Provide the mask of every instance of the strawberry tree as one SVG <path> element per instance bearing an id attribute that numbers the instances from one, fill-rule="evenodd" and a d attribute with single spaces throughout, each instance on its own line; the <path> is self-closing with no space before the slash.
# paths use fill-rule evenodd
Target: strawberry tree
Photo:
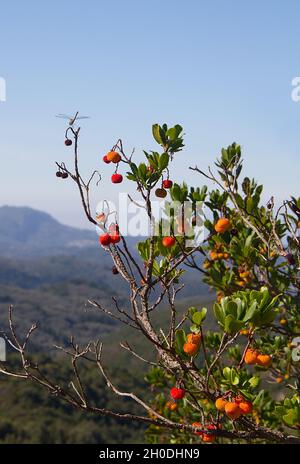
<path id="1" fill-rule="evenodd" d="M 300 331 L 299 293 L 300 237 L 300 199 L 290 197 L 276 210 L 273 196 L 266 204 L 261 199 L 263 187 L 254 180 L 243 176 L 241 148 L 236 142 L 222 150 L 214 169 L 202 170 L 196 166 L 189 168 L 199 174 L 199 185 L 191 186 L 171 178 L 172 165 L 184 147 L 182 127 L 154 124 L 152 131 L 156 148 L 152 151 L 144 151 L 142 160 L 124 149 L 122 140 L 118 140 L 103 157 L 103 171 L 108 172 L 113 184 L 134 183 L 151 226 L 150 235 L 137 244 L 137 250 L 130 249 L 119 225 L 117 216 L 109 210 L 94 213 L 90 200 L 90 190 L 93 179 L 99 175 L 97 170 L 86 181 L 80 173 L 78 146 L 80 130 L 69 126 L 66 133 L 66 150 L 74 149 L 74 168 L 67 167 L 65 163 L 57 163 L 57 177 L 75 181 L 86 218 L 100 230 L 99 245 L 111 256 L 114 275 L 124 279 L 128 288 L 128 305 L 123 310 L 115 297 L 113 308 L 107 308 L 97 301 L 88 302 L 108 315 L 128 325 L 151 346 L 150 361 L 127 345 L 121 344 L 138 361 L 152 364 L 146 379 L 151 389 L 151 399 L 138 397 L 135 392 L 119 390 L 103 364 L 101 341 L 93 341 L 83 348 L 74 343 L 64 350 L 71 358 L 74 371 L 74 381 L 67 387 L 60 387 L 27 360 L 26 347 L 33 328 L 22 343 L 19 339 L 14 326 L 12 307 L 9 314 L 12 344 L 21 357 L 22 372 L 12 372 L 1 364 L 1 373 L 32 380 L 73 406 L 89 412 L 148 423 L 147 440 L 152 443 L 300 443 L 300 360 L 297 336 Z M 79 359 L 87 359 L 104 377 L 108 386 L 115 394 L 136 401 L 146 413 L 139 416 L 112 411 L 95 406 L 87 396 L 77 363 Z M 184 284 L 186 268 L 191 269 L 213 292 L 211 304 L 206 308 L 189 306 L 184 313 L 178 310 L 177 296 Z M 165 199 L 163 218 L 155 219 L 153 213 L 153 200 Z M 158 327 L 157 313 L 163 309 L 168 312 L 168 326 Z M 204 205 L 199 214 L 198 203 Z"/>

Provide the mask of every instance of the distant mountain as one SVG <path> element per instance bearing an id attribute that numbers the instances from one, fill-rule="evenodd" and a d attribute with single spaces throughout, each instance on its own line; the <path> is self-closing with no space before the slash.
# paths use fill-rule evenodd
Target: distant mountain
<path id="1" fill-rule="evenodd" d="M 97 236 L 93 231 L 77 229 L 60 223 L 48 214 L 43 212 L 26 207 L 18 207 L 4 206 L 0 208 L 0 256 L 10 258 L 24 259 L 65 254 L 71 254 L 82 248 L 97 246 Z"/>

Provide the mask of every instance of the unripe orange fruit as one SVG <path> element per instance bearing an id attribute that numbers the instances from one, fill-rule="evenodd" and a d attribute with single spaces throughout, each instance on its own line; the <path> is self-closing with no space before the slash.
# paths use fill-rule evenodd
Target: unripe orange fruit
<path id="1" fill-rule="evenodd" d="M 186 342 L 183 346 L 183 350 L 186 354 L 190 356 L 194 356 L 197 352 L 199 347 L 199 345 L 194 343 Z"/>
<path id="2" fill-rule="evenodd" d="M 271 363 L 272 360 L 270 356 L 266 354 L 259 354 L 257 357 L 257 361 L 256 361 L 258 365 L 264 367 L 268 367 Z"/>
<path id="3" fill-rule="evenodd" d="M 215 405 L 217 409 L 221 411 L 225 411 L 225 407 L 227 403 L 227 401 L 222 398 L 218 398 L 215 402 Z"/>
<path id="4" fill-rule="evenodd" d="M 214 251 L 211 251 L 210 254 L 210 256 L 212 260 L 217 260 L 218 258 L 218 253 Z"/>
<path id="5" fill-rule="evenodd" d="M 241 409 L 242 414 L 248 414 L 252 413 L 253 407 L 252 403 L 249 401 L 243 401 L 239 403 L 238 404 L 240 411 Z"/>
<path id="6" fill-rule="evenodd" d="M 240 334 L 243 335 L 248 336 L 249 334 L 249 330 L 245 329 L 241 329 L 243 330 L 240 330 Z"/>
<path id="7" fill-rule="evenodd" d="M 257 360 L 258 354 L 255 350 L 249 348 L 246 352 L 245 355 L 244 360 L 246 364 L 251 365 L 256 364 Z"/>
<path id="8" fill-rule="evenodd" d="M 248 278 L 250 276 L 250 272 L 248 271 L 243 271 L 245 272 L 240 272 L 239 275 L 242 279 Z"/>
<path id="9" fill-rule="evenodd" d="M 187 335 L 187 342 L 190 343 L 199 345 L 201 341 L 201 336 L 202 335 L 198 334 L 191 333 Z"/>
<path id="10" fill-rule="evenodd" d="M 121 160 L 121 156 L 115 151 L 111 151 L 107 153 L 106 158 L 107 160 L 116 164 L 117 163 Z"/>
<path id="11" fill-rule="evenodd" d="M 223 233 L 225 232 L 230 228 L 231 224 L 229 219 L 225 218 L 220 218 L 215 225 L 215 231 L 219 233 Z"/>
<path id="12" fill-rule="evenodd" d="M 228 416 L 229 417 L 234 420 L 238 418 L 239 418 L 242 413 L 242 412 L 240 409 L 238 404 L 234 402 L 227 402 L 225 406 L 225 412 Z"/>

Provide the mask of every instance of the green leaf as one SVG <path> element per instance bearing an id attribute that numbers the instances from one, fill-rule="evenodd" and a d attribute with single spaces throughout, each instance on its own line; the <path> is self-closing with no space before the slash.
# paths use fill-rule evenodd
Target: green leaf
<path id="1" fill-rule="evenodd" d="M 152 133 L 155 140 L 158 144 L 162 145 L 163 143 L 161 136 L 160 129 L 160 128 L 159 124 L 154 124 L 152 127 Z"/>
<path id="2" fill-rule="evenodd" d="M 159 165 L 160 170 L 164 170 L 168 165 L 169 161 L 169 157 L 168 153 L 164 153 L 160 156 Z"/>
<path id="3" fill-rule="evenodd" d="M 229 367 L 225 367 L 223 370 L 223 375 L 226 380 L 230 381 L 231 375 L 231 369 Z"/>
<path id="4" fill-rule="evenodd" d="M 258 385 L 260 381 L 260 378 L 258 376 L 254 376 L 250 378 L 248 382 L 249 382 L 249 384 L 252 388 L 256 388 Z"/>
<path id="5" fill-rule="evenodd" d="M 201 325 L 206 316 L 207 310 L 206 308 L 201 309 L 203 310 L 194 313 L 192 319 L 195 325 Z"/>

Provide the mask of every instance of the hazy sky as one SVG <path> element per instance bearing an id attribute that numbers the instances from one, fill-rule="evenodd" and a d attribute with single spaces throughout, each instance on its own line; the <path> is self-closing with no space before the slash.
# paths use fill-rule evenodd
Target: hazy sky
<path id="1" fill-rule="evenodd" d="M 0 51 L 0 76 L 6 79 L 8 101 L 0 103 L 0 204 L 27 205 L 49 212 L 64 223 L 85 226 L 75 186 L 69 181 L 56 180 L 54 160 L 69 162 L 72 151 L 64 146 L 64 121 L 54 118 L 55 113 L 71 113 L 77 110 L 92 117 L 82 125 L 81 146 L 81 161 L 84 174 L 97 167 L 103 175 L 103 181 L 96 191 L 96 199 L 115 198 L 117 192 L 129 189 L 129 180 L 118 186 L 110 184 L 111 167 L 100 162 L 104 155 L 120 136 L 129 152 L 135 146 L 137 159 L 141 159 L 141 149 L 155 149 L 151 136 L 151 123 L 156 122 L 181 123 L 186 131 L 186 148 L 172 168 L 172 178 L 179 181 L 186 177 L 190 183 L 202 185 L 203 180 L 188 170 L 188 166 L 197 164 L 202 167 L 212 164 L 221 147 L 235 141 L 242 145 L 247 173 L 265 184 L 266 198 L 274 193 L 279 200 L 290 194 L 299 195 L 300 141 L 300 104 L 291 100 L 291 80 L 300 74 L 300 34 L 299 27 L 300 5 L 298 1 L 238 1 L 164 0 L 64 1 L 53 0 L 49 2 L 12 0 L 1 4 Z"/>

